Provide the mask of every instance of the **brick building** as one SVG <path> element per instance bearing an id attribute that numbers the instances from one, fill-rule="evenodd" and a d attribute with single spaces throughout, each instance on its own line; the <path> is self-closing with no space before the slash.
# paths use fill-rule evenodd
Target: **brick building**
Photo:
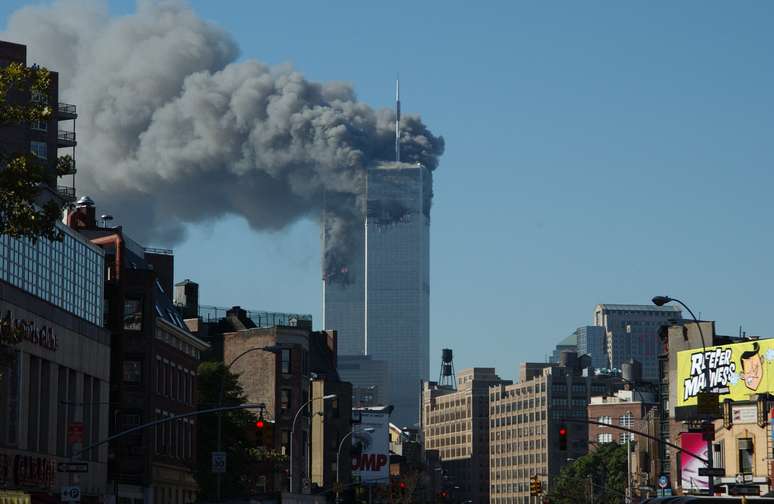
<path id="1" fill-rule="evenodd" d="M 462 501 L 469 500 L 475 503 L 484 503 L 489 501 L 489 390 L 490 386 L 499 386 L 512 383 L 500 379 L 493 368 L 474 368 L 464 370 L 457 375 L 457 389 L 449 386 L 441 386 L 434 382 L 424 382 L 422 388 L 421 429 L 426 450 L 439 450 L 442 470 L 452 483 L 452 487 L 457 493 L 451 497 Z"/>
<path id="2" fill-rule="evenodd" d="M 111 333 L 109 415 L 111 422 L 111 435 L 150 421 L 196 411 L 196 373 L 201 353 L 209 346 L 191 334 L 173 306 L 171 299 L 173 258 L 171 251 L 144 248 L 135 242 L 118 227 L 98 227 L 94 202 L 87 197 L 80 199 L 74 210 L 68 214 L 67 223 L 93 244 L 101 247 L 105 255 L 104 288 L 104 325 Z M 130 499 L 141 502 L 165 504 L 182 504 L 196 501 L 197 487 L 192 474 L 196 450 L 196 418 L 191 418 L 162 424 L 156 428 L 139 431 L 110 443 L 109 484 L 113 494 L 120 500 Z"/>

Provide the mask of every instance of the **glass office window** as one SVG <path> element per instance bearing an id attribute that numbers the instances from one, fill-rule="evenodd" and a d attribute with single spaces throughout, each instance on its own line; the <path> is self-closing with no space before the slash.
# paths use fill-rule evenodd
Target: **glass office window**
<path id="1" fill-rule="evenodd" d="M 88 243 L 76 233 L 62 225 L 58 228 L 64 232 L 63 240 L 58 242 L 40 239 L 35 243 L 28 239 L 15 239 L 6 235 L 0 236 L 0 279 L 96 325 L 103 326 L 103 287 L 104 255 L 101 249 Z"/>

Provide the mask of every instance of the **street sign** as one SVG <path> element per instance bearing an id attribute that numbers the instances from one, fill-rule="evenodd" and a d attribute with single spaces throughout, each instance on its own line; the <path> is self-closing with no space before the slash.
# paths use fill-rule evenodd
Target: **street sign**
<path id="1" fill-rule="evenodd" d="M 77 444 L 83 442 L 84 428 L 84 424 L 81 422 L 71 422 L 68 426 L 67 436 L 68 444 Z"/>
<path id="2" fill-rule="evenodd" d="M 226 452 L 212 452 L 212 472 L 217 474 L 226 472 Z"/>
<path id="3" fill-rule="evenodd" d="M 697 393 L 697 410 L 699 414 L 712 415 L 718 415 L 719 409 L 719 394 L 713 392 L 703 391 Z"/>
<path id="4" fill-rule="evenodd" d="M 57 464 L 57 471 L 64 473 L 84 473 L 88 472 L 88 462 L 61 462 Z"/>
<path id="5" fill-rule="evenodd" d="M 64 486 L 61 490 L 61 500 L 64 502 L 80 502 L 81 496 L 80 490 L 79 486 Z"/>
<path id="6" fill-rule="evenodd" d="M 667 487 L 669 482 L 669 479 L 667 475 L 660 475 L 658 479 L 658 484 L 661 489 L 663 489 Z"/>
<path id="7" fill-rule="evenodd" d="M 702 467 L 698 469 L 698 475 L 700 476 L 725 477 L 725 468 L 714 468 Z"/>

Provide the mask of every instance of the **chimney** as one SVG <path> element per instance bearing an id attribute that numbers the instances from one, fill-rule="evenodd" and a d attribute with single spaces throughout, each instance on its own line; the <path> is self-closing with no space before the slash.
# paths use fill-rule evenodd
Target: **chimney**
<path id="1" fill-rule="evenodd" d="M 94 201 L 88 196 L 83 196 L 77 201 L 74 209 L 69 211 L 67 217 L 67 226 L 75 230 L 86 229 L 92 229 L 96 228 L 96 211 Z"/>

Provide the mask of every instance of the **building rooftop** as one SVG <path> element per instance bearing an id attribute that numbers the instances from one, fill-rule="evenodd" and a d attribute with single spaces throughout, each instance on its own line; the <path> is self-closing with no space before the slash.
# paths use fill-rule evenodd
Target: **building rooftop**
<path id="1" fill-rule="evenodd" d="M 605 310 L 626 311 L 652 311 L 675 312 L 680 312 L 681 310 L 679 307 L 671 305 L 660 306 L 651 305 L 617 304 L 599 304 L 596 306 Z"/>

